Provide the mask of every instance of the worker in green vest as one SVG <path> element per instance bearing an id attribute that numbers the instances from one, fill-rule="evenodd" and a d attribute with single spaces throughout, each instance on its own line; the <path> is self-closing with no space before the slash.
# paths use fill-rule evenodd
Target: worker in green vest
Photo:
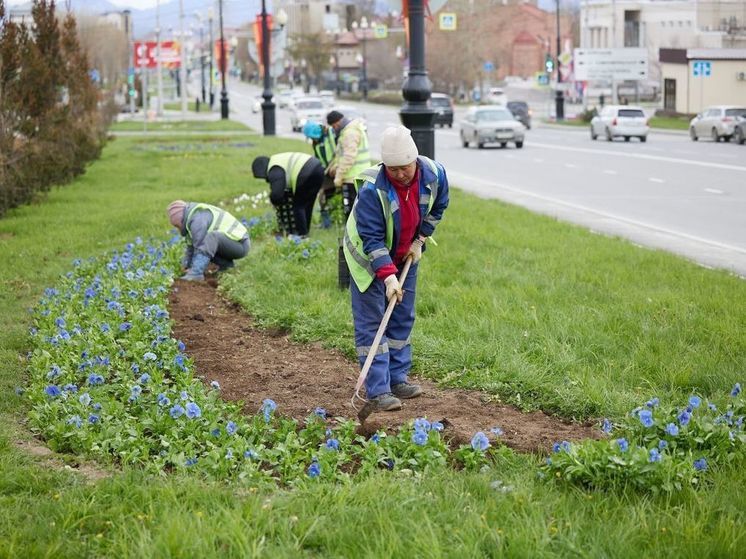
<path id="1" fill-rule="evenodd" d="M 303 128 L 303 132 L 306 137 L 311 140 L 314 155 L 321 163 L 325 170 L 325 175 L 321 190 L 319 194 L 319 201 L 321 220 L 321 228 L 328 229 L 331 225 L 331 213 L 329 204 L 329 200 L 335 193 L 334 179 L 326 172 L 331 166 L 334 159 L 336 144 L 336 135 L 334 131 L 331 127 L 316 122 L 308 121 Z"/>
<path id="2" fill-rule="evenodd" d="M 252 164 L 252 171 L 255 178 L 265 179 L 270 184 L 270 201 L 278 209 L 285 204 L 289 204 L 292 208 L 292 223 L 286 225 L 287 232 L 301 236 L 307 236 L 309 232 L 315 200 L 324 179 L 324 168 L 319 160 L 307 154 L 298 152 L 282 152 L 269 157 L 265 156 L 256 157 Z"/>
<path id="3" fill-rule="evenodd" d="M 185 237 L 186 247 L 181 263 L 184 274 L 181 279 L 189 281 L 202 281 L 210 262 L 216 263 L 220 272 L 234 267 L 234 260 L 245 257 L 250 247 L 249 233 L 245 226 L 231 214 L 220 208 L 204 203 L 186 202 L 182 200 L 174 200 L 167 208 L 170 223 L 179 230 L 180 234 Z"/>
<path id="4" fill-rule="evenodd" d="M 350 213 L 355 196 L 353 184 L 357 176 L 371 165 L 367 133 L 364 122 L 360 119 L 350 119 L 346 117 L 339 111 L 333 110 L 327 114 L 327 123 L 336 133 L 336 145 L 334 159 L 326 172 L 333 177 L 335 187 L 342 192 L 344 208 L 346 218 Z"/>

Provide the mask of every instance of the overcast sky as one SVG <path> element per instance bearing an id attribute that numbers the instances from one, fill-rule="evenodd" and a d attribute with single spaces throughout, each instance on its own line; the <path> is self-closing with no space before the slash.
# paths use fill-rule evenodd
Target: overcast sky
<path id="1" fill-rule="evenodd" d="M 119 6 L 140 9 L 154 7 L 156 6 L 156 0 L 108 0 L 112 3 Z M 6 0 L 6 4 L 11 5 L 23 4 L 28 2 L 30 0 Z M 74 0 L 75 4 L 82 5 L 86 0 Z M 59 6 L 64 6 L 64 0 L 56 3 Z M 170 0 L 161 0 L 161 4 L 165 4 Z"/>

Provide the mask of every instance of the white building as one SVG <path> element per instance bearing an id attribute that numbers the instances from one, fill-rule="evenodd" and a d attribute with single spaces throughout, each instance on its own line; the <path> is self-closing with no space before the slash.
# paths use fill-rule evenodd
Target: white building
<path id="1" fill-rule="evenodd" d="M 661 76 L 658 55 L 660 48 L 746 48 L 746 0 L 581 0 L 580 22 L 581 26 L 581 48 L 611 48 L 638 47 L 647 48 L 649 55 L 649 75 L 651 80 L 659 81 Z"/>

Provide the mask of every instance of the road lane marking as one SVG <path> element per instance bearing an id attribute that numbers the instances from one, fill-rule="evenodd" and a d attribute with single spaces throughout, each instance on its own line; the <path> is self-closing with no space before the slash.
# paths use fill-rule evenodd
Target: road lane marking
<path id="1" fill-rule="evenodd" d="M 718 194 L 724 194 L 724 191 L 717 189 L 709 188 L 705 188 L 704 191 L 709 193 Z"/>
<path id="2" fill-rule="evenodd" d="M 542 195 L 516 187 L 510 186 L 503 183 L 492 182 L 475 176 L 456 172 L 449 172 L 449 177 L 455 185 L 474 183 L 480 183 L 485 186 L 500 189 L 541 201 L 550 203 L 624 223 L 680 238 L 705 244 L 722 249 L 732 251 L 746 255 L 746 247 L 735 246 L 644 222 L 589 207 Z M 526 207 L 521 204 L 513 201 L 512 203 Z M 470 191 L 461 186 L 463 190 Z M 499 199 L 496 195 L 491 197 Z"/>
<path id="3" fill-rule="evenodd" d="M 742 166 L 687 159 L 682 159 L 670 157 L 635 153 L 631 153 L 601 149 L 583 148 L 550 144 L 531 142 L 532 146 L 539 148 L 568 151 L 573 152 L 607 156 L 634 158 L 698 166 L 746 172 L 746 166 Z"/>
<path id="4" fill-rule="evenodd" d="M 661 183 L 665 183 L 665 180 L 663 179 L 658 178 L 654 177 L 650 177 L 649 180 L 650 182 Z"/>

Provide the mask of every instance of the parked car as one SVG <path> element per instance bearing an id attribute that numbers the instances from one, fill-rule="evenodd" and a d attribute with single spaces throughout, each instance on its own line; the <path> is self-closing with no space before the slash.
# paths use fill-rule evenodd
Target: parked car
<path id="1" fill-rule="evenodd" d="M 723 138 L 729 141 L 734 134 L 735 127 L 738 117 L 746 117 L 746 107 L 732 106 L 714 106 L 705 109 L 694 117 L 690 122 L 689 129 L 690 137 L 693 141 L 697 141 L 701 137 L 710 136 L 714 142 L 718 142 Z"/>
<path id="2" fill-rule="evenodd" d="M 746 116 L 745 116 L 738 119 L 734 128 L 733 140 L 740 145 L 743 145 L 746 141 Z"/>
<path id="3" fill-rule="evenodd" d="M 290 117 L 291 125 L 293 131 L 300 131 L 308 121 L 319 122 L 324 122 L 326 113 L 325 108 L 320 98 L 316 97 L 305 97 L 295 101 L 291 109 L 291 113 Z"/>
<path id="4" fill-rule="evenodd" d="M 508 101 L 507 107 L 517 120 L 521 122 L 527 129 L 531 129 L 531 111 L 526 102 L 522 101 Z"/>
<path id="5" fill-rule="evenodd" d="M 600 136 L 605 136 L 608 142 L 617 137 L 623 137 L 625 141 L 629 141 L 633 137 L 639 138 L 641 142 L 645 142 L 649 131 L 648 119 L 641 107 L 626 105 L 608 105 L 602 109 L 600 113 L 591 120 L 590 127 L 591 140 L 595 140 Z"/>
<path id="6" fill-rule="evenodd" d="M 470 108 L 461 124 L 460 136 L 463 147 L 468 148 L 473 141 L 480 150 L 488 143 L 499 143 L 502 148 L 506 147 L 509 142 L 513 142 L 517 148 L 522 148 L 524 143 L 524 137 L 526 129 L 523 124 L 516 120 L 512 113 L 507 108 L 499 107 L 481 106 Z"/>
<path id="7" fill-rule="evenodd" d="M 283 90 L 278 93 L 277 98 L 277 104 L 279 108 L 286 108 L 290 102 L 291 96 L 293 92 L 290 90 Z"/>
<path id="8" fill-rule="evenodd" d="M 430 103 L 436 114 L 435 113 L 434 125 L 436 125 L 452 127 L 454 114 L 452 101 L 449 95 L 438 93 L 432 93 L 430 99 Z"/>
<path id="9" fill-rule="evenodd" d="M 322 90 L 318 92 L 318 96 L 322 101 L 326 107 L 332 107 L 336 101 L 334 92 L 330 90 Z"/>
<path id="10" fill-rule="evenodd" d="M 504 106 L 508 103 L 507 95 L 502 88 L 498 87 L 491 87 L 485 96 L 485 102 L 491 104 L 496 104 Z"/>

